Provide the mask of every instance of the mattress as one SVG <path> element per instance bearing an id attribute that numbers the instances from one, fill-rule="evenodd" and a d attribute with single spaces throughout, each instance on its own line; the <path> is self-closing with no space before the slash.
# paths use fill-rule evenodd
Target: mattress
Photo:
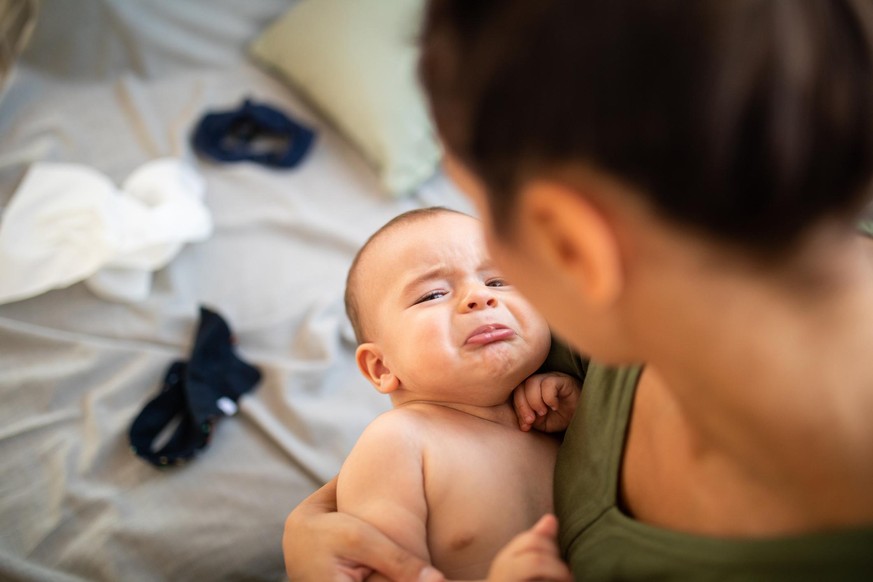
<path id="1" fill-rule="evenodd" d="M 292 89 L 254 64 L 245 49 L 257 34 L 292 5 L 282 0 L 156 2 L 148 0 L 43 0 L 35 30 L 0 99 L 0 208 L 9 205 L 28 170 L 37 162 L 64 162 L 90 166 L 118 184 L 143 163 L 165 156 L 186 159 L 203 175 L 214 232 L 207 240 L 185 245 L 170 263 L 153 274 L 149 295 L 139 302 L 101 299 L 81 282 L 0 306 L 0 580 L 284 580 L 281 540 L 284 518 L 295 505 L 336 473 L 362 429 L 390 403 L 367 384 L 355 367 L 353 335 L 342 305 L 344 278 L 355 252 L 373 231 L 399 212 L 437 204 L 469 211 L 468 203 L 439 173 L 408 197 L 392 198 L 381 192 L 376 174 L 355 148 Z M 139 411 L 157 392 L 169 364 L 190 355 L 201 305 L 221 313 L 236 335 L 236 353 L 262 371 L 257 387 L 239 400 L 239 413 L 218 421 L 210 445 L 186 465 L 158 469 L 131 452 L 126 431 Z M 316 145 L 300 167 L 281 171 L 250 163 L 216 164 L 197 156 L 190 147 L 191 130 L 207 111 L 238 106 L 246 97 L 268 103 L 316 129 Z"/>

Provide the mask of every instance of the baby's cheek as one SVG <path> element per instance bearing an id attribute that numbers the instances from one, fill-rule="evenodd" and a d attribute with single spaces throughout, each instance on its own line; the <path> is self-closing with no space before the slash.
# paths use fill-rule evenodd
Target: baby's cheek
<path id="1" fill-rule="evenodd" d="M 548 334 L 549 327 L 545 318 L 520 294 L 515 294 L 511 299 L 511 311 L 529 337 L 539 337 L 544 333 Z"/>
<path id="2" fill-rule="evenodd" d="M 438 317 L 430 313 L 422 313 L 415 318 L 414 326 L 422 336 L 431 340 L 437 339 L 441 335 L 443 335 L 446 328 L 446 323 L 442 321 L 443 317 Z"/>
<path id="3" fill-rule="evenodd" d="M 539 352 L 547 354 L 550 348 L 551 340 L 551 332 L 546 320 L 537 313 L 532 313 L 528 325 L 529 329 L 528 336 Z"/>
<path id="4" fill-rule="evenodd" d="M 407 347 L 427 355 L 432 360 L 440 360 L 444 358 L 452 341 L 451 329 L 448 323 L 436 317 L 419 317 L 407 331 L 406 337 Z"/>

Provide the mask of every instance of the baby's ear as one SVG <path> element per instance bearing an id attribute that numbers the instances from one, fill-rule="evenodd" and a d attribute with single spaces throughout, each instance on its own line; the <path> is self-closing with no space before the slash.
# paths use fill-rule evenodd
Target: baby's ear
<path id="1" fill-rule="evenodd" d="M 372 342 L 366 342 L 359 345 L 356 351 L 356 361 L 359 368 L 363 374 L 374 386 L 381 393 L 388 394 L 396 390 L 399 386 L 399 381 L 386 365 L 381 350 L 378 345 Z"/>

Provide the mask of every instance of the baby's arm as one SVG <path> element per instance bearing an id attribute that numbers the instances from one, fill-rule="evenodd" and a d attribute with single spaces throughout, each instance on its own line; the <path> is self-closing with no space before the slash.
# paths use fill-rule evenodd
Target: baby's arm
<path id="1" fill-rule="evenodd" d="M 399 545 L 429 563 L 430 559 L 426 536 L 427 508 L 424 490 L 421 441 L 418 437 L 419 432 L 407 416 L 397 411 L 391 411 L 382 415 L 367 427 L 343 465 L 337 484 L 337 510 L 353 515 L 373 525 Z M 384 579 L 375 574 L 367 580 Z"/>
<path id="2" fill-rule="evenodd" d="M 548 372 L 531 376 L 514 390 L 513 402 L 521 430 L 528 431 L 532 428 L 545 432 L 560 432 L 568 427 L 577 406 L 582 387 L 582 382 L 573 376 L 557 372 Z"/>

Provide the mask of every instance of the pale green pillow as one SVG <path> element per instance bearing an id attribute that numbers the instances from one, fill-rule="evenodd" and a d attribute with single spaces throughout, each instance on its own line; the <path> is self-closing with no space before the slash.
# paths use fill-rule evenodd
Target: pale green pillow
<path id="1" fill-rule="evenodd" d="M 416 75 L 417 50 L 416 41 L 423 5 L 423 0 L 300 0 L 251 44 L 250 51 L 255 59 L 281 74 L 352 142 L 376 168 L 386 191 L 397 196 L 409 193 L 437 170 L 440 152 Z"/>

